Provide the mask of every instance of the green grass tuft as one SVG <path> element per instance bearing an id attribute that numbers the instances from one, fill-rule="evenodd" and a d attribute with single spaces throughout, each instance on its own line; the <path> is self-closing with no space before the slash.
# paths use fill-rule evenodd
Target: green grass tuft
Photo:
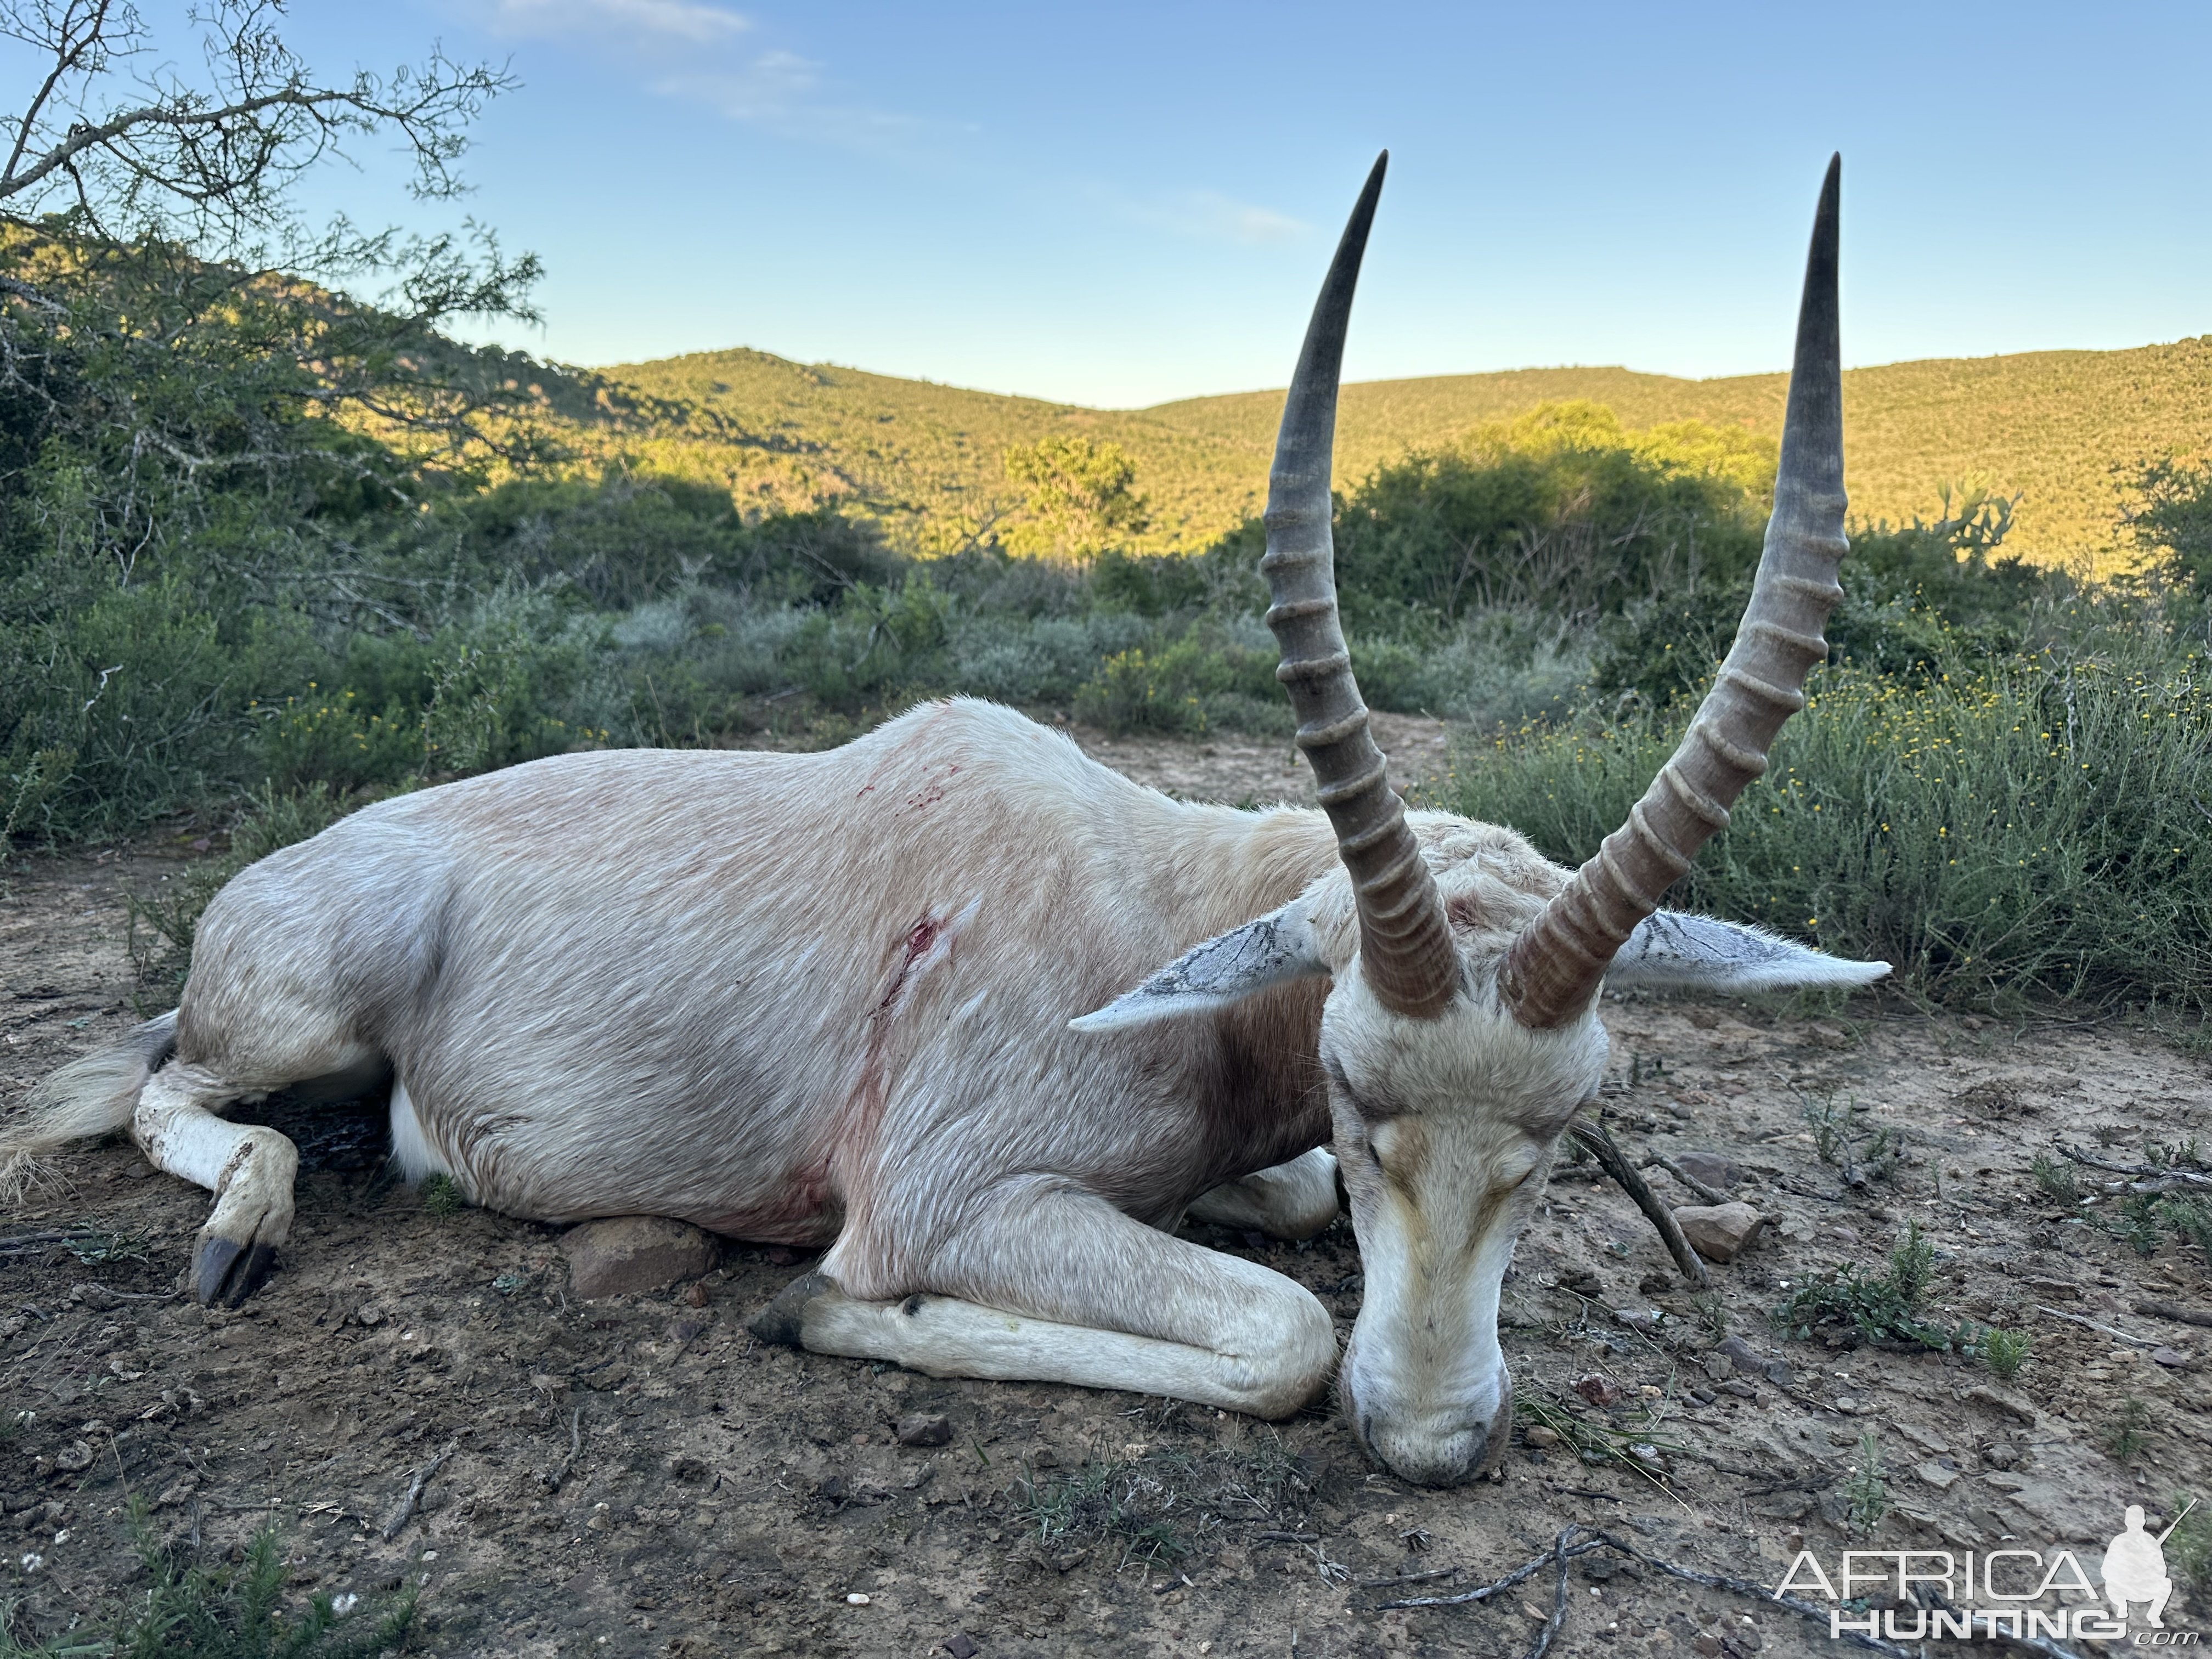
<path id="1" fill-rule="evenodd" d="M 459 1184 L 449 1175 L 441 1172 L 428 1176 L 419 1188 L 419 1198 L 423 1212 L 438 1220 L 448 1219 L 467 1207 L 467 1199 Z"/>
<path id="2" fill-rule="evenodd" d="M 2081 1195 L 2079 1180 L 2074 1164 L 2039 1151 L 2032 1162 L 2030 1173 L 2036 1185 L 2044 1194 L 2057 1201 L 2069 1204 L 2076 1202 Z"/>
<path id="3" fill-rule="evenodd" d="M 1848 1523 L 1857 1531 L 1870 1534 L 1890 1510 L 1884 1464 L 1877 1438 L 1870 1429 L 1863 1432 L 1858 1443 L 1856 1460 L 1848 1478 L 1838 1489 L 1845 1504 Z"/>
<path id="4" fill-rule="evenodd" d="M 151 1587 L 129 1595 L 102 1620 L 91 1620 L 64 1636 L 44 1641 L 20 1632 L 20 1604 L 0 1605 L 0 1659 L 368 1659 L 402 1647 L 414 1619 L 416 1600 L 411 1589 L 341 1614 L 330 1595 L 315 1595 L 304 1610 L 288 1613 L 282 1606 L 286 1564 L 274 1523 L 257 1532 L 239 1565 L 181 1565 L 155 1540 L 143 1501 L 131 1510 L 141 1559 Z"/>

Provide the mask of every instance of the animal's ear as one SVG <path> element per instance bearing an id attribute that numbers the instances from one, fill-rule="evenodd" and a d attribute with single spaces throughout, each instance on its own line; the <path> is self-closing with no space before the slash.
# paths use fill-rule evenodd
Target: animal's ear
<path id="1" fill-rule="evenodd" d="M 1638 924 L 1605 974 L 1608 985 L 1689 988 L 1735 992 L 1814 987 L 1856 987 L 1884 978 L 1892 970 L 1887 963 L 1852 961 L 1826 955 L 1755 927 L 1662 909 Z"/>
<path id="2" fill-rule="evenodd" d="M 1281 908 L 1200 944 L 1104 1007 L 1070 1021 L 1071 1029 L 1089 1033 L 1120 1030 L 1170 1017 L 1222 1009 L 1279 982 L 1329 973 L 1301 900 L 1294 900 Z"/>

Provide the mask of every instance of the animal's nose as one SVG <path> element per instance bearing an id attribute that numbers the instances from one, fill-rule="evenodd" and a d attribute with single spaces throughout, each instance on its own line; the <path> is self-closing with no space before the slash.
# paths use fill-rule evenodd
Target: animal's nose
<path id="1" fill-rule="evenodd" d="M 1430 1487 L 1450 1487 L 1467 1482 L 1481 1468 L 1488 1438 L 1486 1431 L 1476 1427 L 1439 1437 L 1407 1437 L 1394 1444 L 1377 1444 L 1376 1453 L 1397 1476 L 1413 1484 Z"/>
<path id="2" fill-rule="evenodd" d="M 1387 1408 L 1360 1411 L 1353 1415 L 1359 1438 L 1371 1455 L 1404 1480 L 1424 1486 L 1449 1488 L 1485 1475 L 1502 1456 L 1511 1431 L 1511 1395 L 1509 1382 L 1494 1410 L 1394 1413 Z"/>

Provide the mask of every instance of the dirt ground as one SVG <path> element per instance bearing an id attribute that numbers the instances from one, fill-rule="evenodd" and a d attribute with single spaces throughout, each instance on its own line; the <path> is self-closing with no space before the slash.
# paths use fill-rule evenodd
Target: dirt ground
<path id="1" fill-rule="evenodd" d="M 2040 1192 L 2028 1165 L 2057 1137 L 2120 1161 L 2212 1131 L 2207 1061 L 2116 1026 L 1924 1017 L 1890 994 L 1808 1013 L 1767 1005 L 1607 998 L 1614 1058 L 1601 1106 L 1631 1155 L 1719 1154 L 1771 1225 L 1699 1304 L 1621 1191 L 1563 1163 L 1506 1284 L 1501 1335 L 1525 1409 L 1500 1479 L 1446 1492 L 1413 1489 L 1370 1464 L 1327 1407 L 1278 1426 L 1128 1395 L 933 1378 L 757 1345 L 744 1322 L 806 1264 L 793 1252 L 736 1244 L 696 1286 L 587 1304 L 569 1295 L 554 1229 L 467 1208 L 441 1216 L 382 1173 L 381 1125 L 358 1109 L 269 1111 L 303 1147 L 299 1224 L 276 1278 L 238 1313 L 203 1311 L 178 1286 L 208 1200 L 117 1141 L 76 1152 L 0 1236 L 0 1601 L 19 1597 L 18 1629 L 50 1635 L 144 1581 L 125 1515 L 136 1497 L 170 1546 L 218 1560 L 266 1523 L 280 1528 L 290 1595 L 421 1594 L 407 1651 L 445 1655 L 1393 1655 L 1524 1653 L 1553 1605 L 1550 1571 L 1480 1605 L 1387 1610 L 1383 1601 L 1483 1584 L 1545 1550 L 1571 1522 L 1603 1528 L 1660 1559 L 1772 1584 L 1802 1547 L 1837 1571 L 1863 1436 L 1880 1454 L 1886 1512 L 1857 1548 L 2075 1548 L 2092 1576 L 2129 1503 L 2168 1516 L 2176 1492 L 2212 1494 L 2211 1329 L 2140 1310 L 2138 1302 L 2212 1308 L 2205 1254 L 2166 1235 L 2143 1255 L 2110 1227 L 2121 1200 L 2084 1170 L 2086 1203 Z M 133 1021 L 124 901 L 182 868 L 185 844 L 100 857 L 17 860 L 0 912 L 0 1087 L 14 1092 Z M 1996 1322 L 2033 1337 L 2027 1367 L 2009 1384 L 1956 1357 L 1789 1340 L 1769 1311 L 1812 1271 L 1875 1264 L 1909 1219 L 1936 1246 L 1932 1317 Z M 1826 1631 L 1766 1603 L 1593 1555 L 1574 1565 L 1556 1653 L 1835 1652 Z M 1176 744 L 1100 745 L 1115 764 L 1183 793 L 1262 799 L 1279 750 L 1219 740 L 1211 756 Z M 1348 1329 L 1361 1299 L 1356 1243 L 1344 1222 L 1309 1246 L 1203 1234 L 1307 1285 Z M 1438 737 L 1386 732 L 1407 777 L 1442 763 Z M 949 1444 L 902 1446 L 891 1425 L 916 1411 L 948 1419 Z M 416 1516 L 385 1539 L 392 1510 L 441 1450 Z M 2212 1611 L 2183 1590 L 2166 1624 L 2200 1629 Z M 1698 1201 L 1655 1168 L 1662 1196 Z"/>

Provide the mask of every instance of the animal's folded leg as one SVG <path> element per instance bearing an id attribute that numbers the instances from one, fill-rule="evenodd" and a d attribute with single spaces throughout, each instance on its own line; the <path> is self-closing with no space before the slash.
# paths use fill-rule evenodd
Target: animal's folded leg
<path id="1" fill-rule="evenodd" d="M 894 1362 L 932 1375 L 1053 1382 L 1170 1396 L 1267 1417 L 1290 1416 L 1326 1389 L 1337 1358 L 1334 1327 L 1324 1308 L 1302 1287 L 1268 1269 L 1163 1234 L 1086 1195 L 1061 1191 L 963 1238 L 939 1282 L 957 1284 L 966 1294 L 914 1293 L 896 1299 L 862 1300 L 847 1294 L 833 1275 L 808 1274 L 786 1289 L 752 1324 L 756 1334 L 824 1353 Z"/>

